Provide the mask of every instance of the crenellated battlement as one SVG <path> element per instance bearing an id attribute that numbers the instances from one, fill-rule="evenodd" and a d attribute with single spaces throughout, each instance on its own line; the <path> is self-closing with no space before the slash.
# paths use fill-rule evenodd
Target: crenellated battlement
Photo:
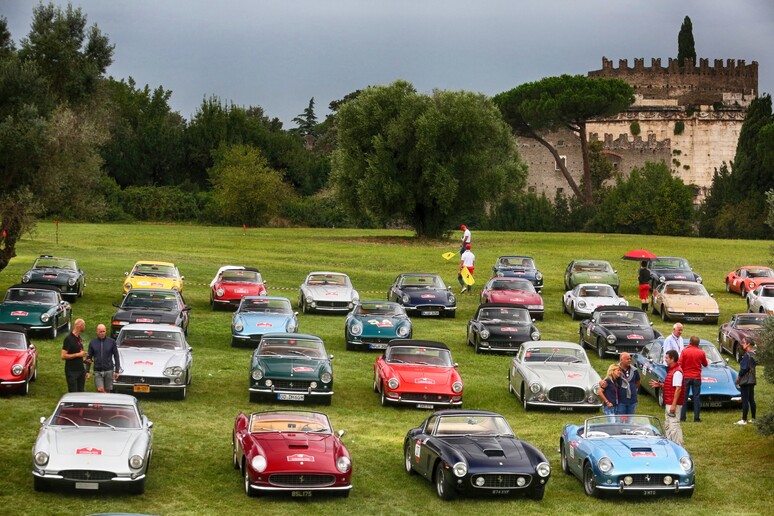
<path id="1" fill-rule="evenodd" d="M 652 133 L 647 135 L 646 140 L 639 136 L 634 136 L 630 139 L 628 134 L 622 133 L 615 139 L 613 134 L 605 133 L 602 140 L 604 150 L 620 151 L 623 150 L 641 150 L 646 149 L 654 151 L 665 151 L 669 152 L 671 149 L 671 141 L 668 137 L 662 140 L 658 140 L 657 135 Z M 600 141 L 599 134 L 595 132 L 589 134 L 589 141 Z"/>
<path id="2" fill-rule="evenodd" d="M 724 64 L 723 59 L 714 59 L 714 66 L 709 67 L 709 59 L 701 58 L 697 67 L 692 59 L 685 59 L 685 64 L 681 67 L 676 58 L 669 58 L 667 67 L 662 67 L 660 58 L 651 58 L 651 66 L 647 67 L 644 64 L 645 58 L 634 58 L 634 67 L 628 67 L 628 59 L 620 59 L 618 67 L 614 68 L 612 59 L 602 57 L 602 70 L 588 72 L 590 76 L 628 75 L 634 72 L 645 73 L 691 75 L 700 75 L 713 74 L 717 77 L 725 75 L 732 77 L 742 76 L 757 79 L 758 75 L 758 62 L 754 61 L 748 65 L 744 59 L 727 59 Z"/>

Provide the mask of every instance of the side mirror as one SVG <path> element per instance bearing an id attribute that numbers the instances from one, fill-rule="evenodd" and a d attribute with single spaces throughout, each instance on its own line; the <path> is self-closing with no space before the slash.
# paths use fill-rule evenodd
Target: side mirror
<path id="1" fill-rule="evenodd" d="M 333 360 L 334 359 L 334 355 L 332 354 L 331 353 L 328 357 L 329 360 Z"/>
<path id="2" fill-rule="evenodd" d="M 458 363 L 453 363 L 452 367 L 456 369 L 457 367 L 458 369 Z"/>
<path id="3" fill-rule="evenodd" d="M 297 312 L 294 312 L 294 316 L 298 316 L 299 312 L 295 311 Z"/>
<path id="4" fill-rule="evenodd" d="M 450 292 L 452 289 L 451 285 L 447 285 L 447 288 Z"/>
<path id="5" fill-rule="evenodd" d="M 616 270 L 612 271 L 616 274 L 619 272 Z"/>
<path id="6" fill-rule="evenodd" d="M 127 276 L 129 275 L 129 272 L 126 272 L 124 273 L 126 277 Z"/>
<path id="7" fill-rule="evenodd" d="M 180 280 L 181 278 L 181 280 L 185 280 L 185 276 L 181 276 Z"/>
<path id="8" fill-rule="evenodd" d="M 193 308 L 187 305 L 185 305 L 183 309 L 185 311 L 189 311 Z"/>
<path id="9" fill-rule="evenodd" d="M 341 438 L 344 434 L 345 433 L 344 430 L 339 430 L 337 433 L 338 436 L 341 440 Z"/>
<path id="10" fill-rule="evenodd" d="M 712 293 L 708 294 L 711 296 L 709 297 L 714 297 L 714 294 Z"/>
<path id="11" fill-rule="evenodd" d="M 112 306 L 118 308 L 120 307 L 120 303 L 118 302 L 114 302 L 113 301 Z"/>
<path id="12" fill-rule="evenodd" d="M 41 426 L 45 424 L 46 418 L 47 417 L 41 416 L 39 420 Z"/>

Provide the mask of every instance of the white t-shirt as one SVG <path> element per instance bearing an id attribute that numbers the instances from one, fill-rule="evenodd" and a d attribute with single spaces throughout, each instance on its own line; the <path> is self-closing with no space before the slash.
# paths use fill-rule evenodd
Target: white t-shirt
<path id="1" fill-rule="evenodd" d="M 682 387 L 683 381 L 683 374 L 681 371 L 677 371 L 673 374 L 672 379 L 672 386 L 676 388 L 677 387 Z"/>
<path id="2" fill-rule="evenodd" d="M 471 243 L 471 233 L 469 229 L 465 229 L 461 241 L 464 243 Z"/>
<path id="3" fill-rule="evenodd" d="M 463 265 L 466 267 L 474 267 L 475 257 L 475 256 L 470 250 L 466 250 L 461 256 L 461 260 Z"/>

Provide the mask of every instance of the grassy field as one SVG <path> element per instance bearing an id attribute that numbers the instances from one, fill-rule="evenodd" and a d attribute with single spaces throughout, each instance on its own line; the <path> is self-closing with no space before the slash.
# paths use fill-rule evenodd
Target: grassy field
<path id="1" fill-rule="evenodd" d="M 753 427 L 732 425 L 741 416 L 738 410 L 702 411 L 703 423 L 684 423 L 685 443 L 697 466 L 697 490 L 692 500 L 634 500 L 624 504 L 585 497 L 579 480 L 561 473 L 557 448 L 562 425 L 583 420 L 584 414 L 524 411 L 507 389 L 508 356 L 476 356 L 465 344 L 465 326 L 478 304 L 476 296 L 460 296 L 457 319 L 414 320 L 414 337 L 443 341 L 450 347 L 465 382 L 465 407 L 494 410 L 505 415 L 518 435 L 540 447 L 552 463 L 553 473 L 542 503 L 517 499 L 439 502 L 430 483 L 402 471 L 402 442 L 407 430 L 423 421 L 428 412 L 411 409 L 382 408 L 371 387 L 375 354 L 346 352 L 343 337 L 343 316 L 299 315 L 300 331 L 321 336 L 334 356 L 335 394 L 332 407 L 320 407 L 344 436 L 353 458 L 353 490 L 349 499 L 319 498 L 301 502 L 280 497 L 246 498 L 238 472 L 231 468 L 230 433 L 237 412 L 267 409 L 274 405 L 248 403 L 247 382 L 250 350 L 230 348 L 230 313 L 210 311 L 207 286 L 218 267 L 226 264 L 258 266 L 267 280 L 269 293 L 296 299 L 298 286 L 312 269 L 348 272 L 362 299 L 382 299 L 397 274 L 410 271 L 437 272 L 456 290 L 456 261 L 446 262 L 440 253 L 458 248 L 454 239 L 446 243 L 417 241 L 406 231 L 291 229 L 248 229 L 161 225 L 60 225 L 58 246 L 53 223 L 40 223 L 32 237 L 23 239 L 10 266 L 0 273 L 1 291 L 18 281 L 37 255 L 45 253 L 76 258 L 89 277 L 85 296 L 74 305 L 74 316 L 86 319 L 89 340 L 97 323 L 108 323 L 114 310 L 110 303 L 120 300 L 122 275 L 139 259 L 175 261 L 186 278 L 184 294 L 192 309 L 189 341 L 194 350 L 194 377 L 188 400 L 142 399 L 143 407 L 154 424 L 154 459 L 144 496 L 32 491 L 31 451 L 41 416 L 49 415 L 66 389 L 60 352 L 61 340 L 34 339 L 41 353 L 39 377 L 28 396 L 0 396 L 0 498 L 8 514 L 81 514 L 115 511 L 160 514 L 267 514 L 293 513 L 384 514 L 511 512 L 566 514 L 608 513 L 622 511 L 637 513 L 769 513 L 774 485 L 774 450 L 770 439 L 759 436 Z M 770 259 L 768 242 L 584 234 L 485 233 L 473 231 L 479 290 L 499 254 L 532 254 L 545 277 L 546 320 L 537 323 L 545 339 L 577 341 L 578 322 L 561 313 L 562 278 L 565 267 L 574 258 L 608 259 L 622 277 L 621 294 L 637 305 L 636 262 L 620 260 L 625 251 L 644 247 L 658 254 L 686 257 L 721 305 L 721 322 L 746 308 L 741 297 L 725 293 L 722 280 L 728 271 L 743 264 L 766 264 Z M 758 384 L 758 410 L 769 412 L 774 402 L 771 384 Z M 688 324 L 684 336 L 695 334 L 715 342 L 717 326 Z M 661 416 L 654 399 L 643 397 L 638 412 Z M 591 357 L 600 374 L 614 361 Z M 667 335 L 669 326 L 654 318 L 655 326 Z"/>

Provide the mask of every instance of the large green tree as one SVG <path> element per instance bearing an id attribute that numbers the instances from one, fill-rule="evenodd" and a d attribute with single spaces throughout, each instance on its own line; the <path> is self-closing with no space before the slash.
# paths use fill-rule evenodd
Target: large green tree
<path id="1" fill-rule="evenodd" d="M 397 81 L 387 86 L 369 87 L 340 106 L 336 119 L 338 147 L 333 154 L 332 182 L 342 203 L 353 213 L 366 213 L 379 223 L 402 222 L 411 225 L 419 236 L 436 238 L 444 234 L 452 224 L 461 218 L 483 213 L 486 206 L 523 187 L 526 169 L 518 157 L 513 138 L 495 106 L 484 96 L 467 92 L 434 91 L 431 95 L 419 94 L 409 82 Z"/>
<path id="2" fill-rule="evenodd" d="M 551 153 L 574 194 L 588 206 L 594 202 L 586 123 L 591 118 L 613 116 L 630 106 L 634 102 L 633 89 L 626 82 L 616 79 L 563 75 L 558 77 L 550 77 L 531 83 L 527 83 L 495 96 L 494 101 L 517 136 L 534 139 L 547 148 Z M 553 144 L 546 139 L 546 133 L 562 128 L 569 129 L 579 135 L 583 161 L 583 192 L 578 186 Z"/>
<path id="3" fill-rule="evenodd" d="M 317 117 L 314 111 L 314 97 L 312 97 L 309 102 L 308 106 L 304 109 L 303 113 L 293 118 L 292 122 L 297 124 L 296 132 L 303 136 L 312 135 L 316 135 Z"/>
<path id="4" fill-rule="evenodd" d="M 678 35 L 678 66 L 683 67 L 685 63 L 685 59 L 690 59 L 696 64 L 696 55 L 695 44 L 692 29 L 692 24 L 691 19 L 687 16 L 685 16 Z"/>

